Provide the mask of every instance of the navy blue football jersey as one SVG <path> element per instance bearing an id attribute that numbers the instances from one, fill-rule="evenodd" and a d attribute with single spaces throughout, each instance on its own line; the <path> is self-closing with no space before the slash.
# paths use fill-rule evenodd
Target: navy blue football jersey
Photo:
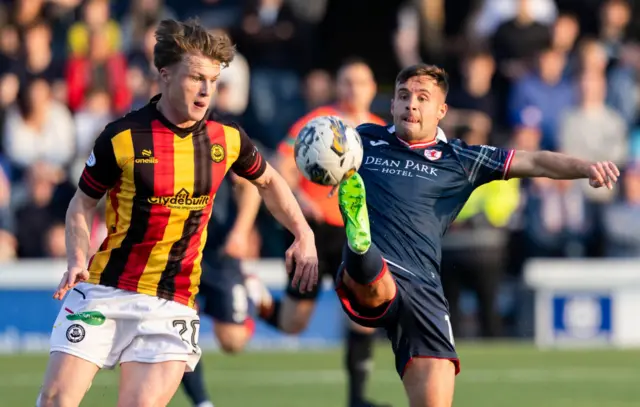
<path id="1" fill-rule="evenodd" d="M 441 253 L 441 239 L 464 205 L 474 189 L 485 183 L 506 178 L 514 151 L 483 145 L 468 145 L 457 139 L 448 140 L 440 128 L 436 140 L 431 142 L 411 145 L 395 136 L 395 127 L 365 124 L 356 128 L 362 139 L 364 150 L 363 162 L 359 171 L 365 184 L 372 239 L 388 262 L 423 280 L 431 281 L 439 276 Z"/>

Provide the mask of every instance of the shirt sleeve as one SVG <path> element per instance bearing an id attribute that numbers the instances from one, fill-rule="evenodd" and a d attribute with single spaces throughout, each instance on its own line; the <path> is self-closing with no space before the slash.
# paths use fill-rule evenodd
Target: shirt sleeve
<path id="1" fill-rule="evenodd" d="M 237 160 L 232 164 L 231 168 L 233 172 L 242 177 L 249 180 L 254 180 L 262 176 L 266 168 L 266 162 L 251 139 L 248 136 L 242 127 L 235 125 L 233 127 L 238 129 L 240 136 L 240 151 Z"/>
<path id="2" fill-rule="evenodd" d="M 95 199 L 100 199 L 108 190 L 114 186 L 119 179 L 122 171 L 118 164 L 111 140 L 113 135 L 111 131 L 107 127 L 99 136 L 96 140 L 92 152 L 87 160 L 78 185 L 81 190 L 87 195 Z"/>
<path id="3" fill-rule="evenodd" d="M 451 140 L 450 143 L 455 153 L 458 157 L 463 166 L 469 181 L 475 188 L 492 181 L 507 179 L 509 170 L 515 151 L 486 145 L 469 145 L 459 140 Z"/>

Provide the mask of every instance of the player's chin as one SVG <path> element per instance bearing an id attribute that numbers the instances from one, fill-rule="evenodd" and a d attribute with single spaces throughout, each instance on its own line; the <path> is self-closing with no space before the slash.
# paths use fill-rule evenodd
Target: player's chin
<path id="1" fill-rule="evenodd" d="M 202 120 L 205 116 L 207 112 L 207 107 L 206 105 L 202 105 L 196 104 L 195 103 L 190 106 L 189 111 L 189 115 L 191 120 L 198 121 Z"/>

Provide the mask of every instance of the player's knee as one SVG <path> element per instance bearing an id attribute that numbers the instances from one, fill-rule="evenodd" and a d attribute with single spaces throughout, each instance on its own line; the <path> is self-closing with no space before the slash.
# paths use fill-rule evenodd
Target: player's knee
<path id="1" fill-rule="evenodd" d="M 238 325 L 224 324 L 224 325 L 216 327 L 215 334 L 218 340 L 220 348 L 224 353 L 233 354 L 241 352 L 244 348 L 250 336 L 250 333 L 244 325 Z"/>
<path id="2" fill-rule="evenodd" d="M 282 332 L 287 334 L 294 335 L 299 334 L 306 330 L 308 324 L 308 320 L 301 318 L 288 318 L 280 321 L 280 325 Z"/>
<path id="3" fill-rule="evenodd" d="M 77 397 L 72 397 L 71 395 L 67 394 L 58 387 L 54 385 L 54 386 L 43 387 L 40 393 L 36 403 L 36 407 L 77 407 L 79 404 Z"/>
<path id="4" fill-rule="evenodd" d="M 358 301 L 359 305 L 369 308 L 376 308 L 394 299 L 397 291 L 397 287 L 391 274 L 387 272 L 377 281 L 369 285 L 363 285 L 356 282 L 349 276 L 348 271 L 343 274 L 342 281 Z"/>

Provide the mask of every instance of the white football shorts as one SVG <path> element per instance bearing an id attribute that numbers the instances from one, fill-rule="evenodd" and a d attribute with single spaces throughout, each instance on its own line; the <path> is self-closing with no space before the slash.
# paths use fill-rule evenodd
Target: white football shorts
<path id="1" fill-rule="evenodd" d="M 158 363 L 168 361 L 187 361 L 186 371 L 193 371 L 201 356 L 201 351 L 198 343 L 200 320 L 196 310 L 177 302 L 137 293 L 100 285 L 82 283 L 68 293 L 52 329 L 50 353 L 56 351 L 70 354 L 91 362 L 102 368 L 111 369 L 120 363 L 131 362 Z"/>

